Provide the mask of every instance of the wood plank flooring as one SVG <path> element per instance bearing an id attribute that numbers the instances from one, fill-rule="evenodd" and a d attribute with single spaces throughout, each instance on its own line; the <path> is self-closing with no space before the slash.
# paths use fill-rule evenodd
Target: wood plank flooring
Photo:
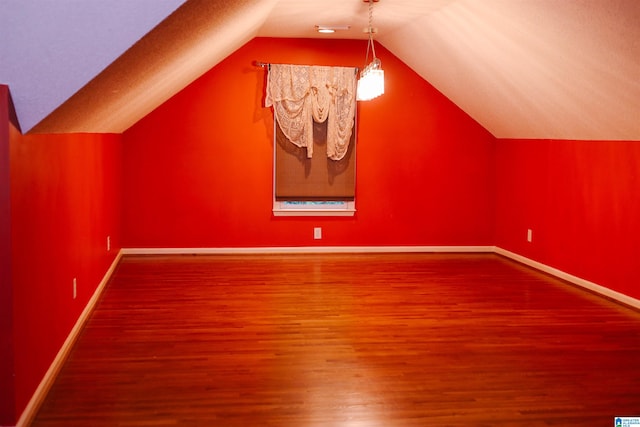
<path id="1" fill-rule="evenodd" d="M 612 426 L 614 416 L 640 416 L 640 313 L 492 254 L 333 254 L 305 255 L 128 256 L 124 257 L 35 419 L 32 426 L 288 426 L 303 427 L 328 426 Z"/>

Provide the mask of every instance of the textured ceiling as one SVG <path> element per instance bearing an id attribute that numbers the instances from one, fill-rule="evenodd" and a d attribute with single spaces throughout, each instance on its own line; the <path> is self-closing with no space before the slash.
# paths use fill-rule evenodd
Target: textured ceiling
<path id="1" fill-rule="evenodd" d="M 109 0 L 98 2 L 67 0 L 45 2 L 38 0 L 2 0 L 3 13 L 0 18 L 0 82 L 10 87 L 23 132 L 122 132 L 255 36 L 272 37 L 365 39 L 363 28 L 367 26 L 368 4 L 360 0 L 324 0 L 320 2 L 293 0 Z M 378 28 L 377 40 L 499 138 L 640 140 L 640 0 L 381 0 L 374 5 L 374 26 Z M 326 36 L 314 32 L 314 25 L 350 26 L 349 30 Z"/>

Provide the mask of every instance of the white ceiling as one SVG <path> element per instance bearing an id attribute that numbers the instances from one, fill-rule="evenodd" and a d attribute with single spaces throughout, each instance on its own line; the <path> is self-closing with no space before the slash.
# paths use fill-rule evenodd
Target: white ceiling
<path id="1" fill-rule="evenodd" d="M 588 140 L 640 140 L 640 0 L 381 0 L 374 4 L 373 21 L 379 42 L 496 136 L 502 138 L 581 139 Z M 369 5 L 361 0 L 187 0 L 126 0 L 82 1 L 0 0 L 3 10 L 0 21 L 0 83 L 9 84 L 23 132 L 121 132 L 255 36 L 271 37 L 365 39 Z M 350 26 L 349 30 L 326 36 L 314 32 L 314 25 Z M 167 16 L 152 32 L 148 31 Z"/>

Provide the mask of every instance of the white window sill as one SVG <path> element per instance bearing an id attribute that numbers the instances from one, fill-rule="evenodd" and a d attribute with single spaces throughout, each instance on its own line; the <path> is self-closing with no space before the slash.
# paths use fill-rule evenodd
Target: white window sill
<path id="1" fill-rule="evenodd" d="M 313 203 L 306 204 L 304 203 L 291 203 L 274 201 L 273 208 L 273 212 L 274 216 L 322 216 L 326 217 L 331 216 L 354 216 L 356 211 L 354 201 L 335 203 L 325 205 Z"/>
<path id="2" fill-rule="evenodd" d="M 273 209 L 274 216 L 355 216 L 355 209 L 346 210 L 346 209 L 335 210 L 325 209 L 316 210 L 306 209 Z"/>

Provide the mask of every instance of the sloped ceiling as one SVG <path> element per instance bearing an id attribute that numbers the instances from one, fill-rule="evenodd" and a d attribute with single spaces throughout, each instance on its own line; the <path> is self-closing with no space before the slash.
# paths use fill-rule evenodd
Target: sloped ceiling
<path id="1" fill-rule="evenodd" d="M 254 37 L 365 39 L 369 4 L 360 0 L 135 0 L 106 0 L 99 2 L 64 0 L 45 2 L 38 0 L 3 0 L 0 18 L 0 82 L 9 85 L 23 132 L 122 132 Z M 640 0 L 381 0 L 374 4 L 374 24 L 379 42 L 499 138 L 581 139 L 588 140 L 640 140 Z M 314 25 L 347 26 L 351 28 L 328 36 L 315 33 Z"/>

